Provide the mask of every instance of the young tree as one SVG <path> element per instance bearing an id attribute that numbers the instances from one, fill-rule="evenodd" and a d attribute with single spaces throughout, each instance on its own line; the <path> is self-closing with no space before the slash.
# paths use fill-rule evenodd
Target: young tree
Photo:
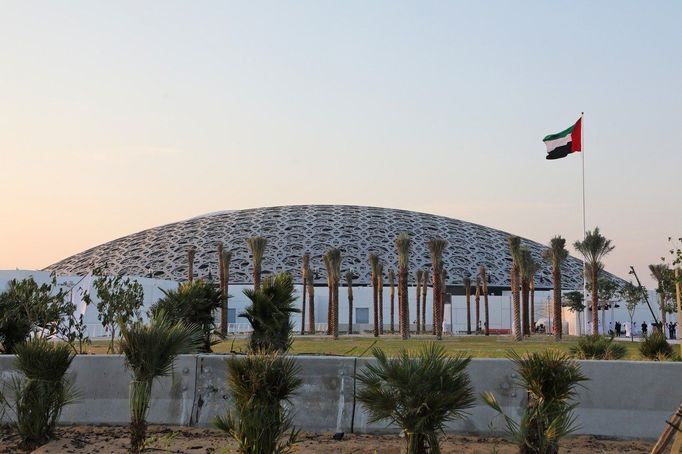
<path id="1" fill-rule="evenodd" d="M 401 317 L 401 335 L 403 340 L 410 338 L 410 328 L 408 282 L 409 258 L 411 250 L 411 239 L 408 233 L 400 233 L 395 241 L 395 244 L 398 258 L 399 278 L 399 294 Z"/>
<path id="2" fill-rule="evenodd" d="M 560 236 L 555 236 L 550 241 L 549 248 L 545 251 L 544 258 L 551 263 L 552 267 L 553 287 L 553 314 L 554 336 L 555 341 L 561 340 L 562 334 L 561 301 L 561 267 L 568 256 L 568 252 L 565 248 L 566 240 Z"/>
<path id="3" fill-rule="evenodd" d="M 509 248 L 512 259 L 511 278 L 513 303 L 513 333 L 516 340 L 520 342 L 523 338 L 521 328 L 521 315 L 519 287 L 520 283 L 520 238 L 515 236 L 510 236 L 508 239 Z"/>
<path id="4" fill-rule="evenodd" d="M 595 229 L 587 232 L 583 241 L 576 241 L 574 244 L 575 249 L 583 255 L 590 273 L 592 285 L 592 335 L 598 334 L 598 315 L 597 311 L 598 303 L 598 275 L 603 266 L 601 262 L 603 258 L 611 252 L 614 248 L 610 240 L 602 236 L 597 226 Z"/>
<path id="5" fill-rule="evenodd" d="M 574 290 L 566 293 L 563 296 L 562 307 L 566 307 L 568 310 L 577 314 L 577 325 L 581 326 L 581 315 L 584 311 L 586 307 L 584 303 L 584 296 L 582 292 Z"/>
<path id="6" fill-rule="evenodd" d="M 250 250 L 252 257 L 253 268 L 252 272 L 253 276 L 254 290 L 260 289 L 263 256 L 267 245 L 267 239 L 260 236 L 255 236 L 247 239 L 247 244 Z"/>
<path id="7" fill-rule="evenodd" d="M 653 264 L 649 265 L 651 276 L 657 283 L 657 287 L 656 291 L 659 298 L 659 306 L 661 317 L 661 321 L 663 328 L 663 334 L 665 335 L 667 320 L 666 314 L 673 311 L 672 310 L 671 298 L 674 292 L 675 281 L 673 272 L 668 265 L 662 263 L 660 264 Z"/>
<path id="8" fill-rule="evenodd" d="M 630 322 L 630 326 L 629 333 L 630 331 L 631 342 L 634 342 L 634 322 L 633 320 L 635 311 L 637 307 L 642 301 L 642 292 L 639 287 L 630 282 L 626 282 L 619 291 L 619 295 L 625 303 Z"/>
<path id="9" fill-rule="evenodd" d="M 96 291 L 98 299 L 97 308 L 99 313 L 98 318 L 105 329 L 109 329 L 111 334 L 110 344 L 107 351 L 113 353 L 117 327 L 126 326 L 133 322 L 141 320 L 141 310 L 144 300 L 144 294 L 142 285 L 135 281 L 123 276 L 100 276 L 93 281 L 93 286 Z"/>

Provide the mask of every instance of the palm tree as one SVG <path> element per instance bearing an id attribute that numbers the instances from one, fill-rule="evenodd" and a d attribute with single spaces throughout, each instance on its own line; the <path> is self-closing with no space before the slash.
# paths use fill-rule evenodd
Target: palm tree
<path id="1" fill-rule="evenodd" d="M 409 263 L 409 257 L 411 249 L 411 239 L 408 233 L 400 233 L 395 241 L 398 259 L 399 277 L 399 304 L 401 315 L 401 334 L 403 340 L 410 338 L 409 313 L 408 277 Z"/>
<path id="2" fill-rule="evenodd" d="M 591 272 L 592 284 L 592 335 L 598 335 L 598 314 L 597 310 L 598 302 L 598 276 L 600 268 L 602 268 L 601 260 L 613 250 L 615 246 L 612 245 L 611 240 L 605 238 L 600 232 L 598 226 L 592 231 L 587 231 L 584 240 L 575 242 L 574 246 L 583 256 L 589 267 Z"/>
<path id="3" fill-rule="evenodd" d="M 390 330 L 392 334 L 395 331 L 394 326 L 394 314 L 395 310 L 394 306 L 395 292 L 395 274 L 393 269 L 389 269 L 389 274 L 390 296 Z"/>
<path id="4" fill-rule="evenodd" d="M 568 252 L 565 248 L 566 240 L 560 236 L 555 236 L 550 241 L 549 248 L 545 251 L 544 258 L 552 264 L 553 288 L 553 313 L 554 337 L 556 341 L 560 340 L 562 336 L 561 301 L 561 266 L 568 256 Z"/>
<path id="5" fill-rule="evenodd" d="M 332 265 L 328 254 L 326 252 L 323 256 L 327 279 L 328 298 L 327 319 L 327 329 L 326 334 L 331 335 L 332 324 L 333 288 L 333 274 Z"/>
<path id="6" fill-rule="evenodd" d="M 377 266 L 377 273 L 378 295 L 378 300 L 379 322 L 379 332 L 382 336 L 384 334 L 383 319 L 383 265 L 380 261 Z"/>
<path id="7" fill-rule="evenodd" d="M 434 322 L 434 328 L 433 330 L 438 339 L 442 339 L 442 287 L 441 274 L 443 265 L 442 260 L 443 253 L 448 243 L 445 239 L 438 238 L 429 239 L 427 244 L 430 252 L 432 264 L 432 270 L 434 310 L 434 314 L 433 318 Z"/>
<path id="8" fill-rule="evenodd" d="M 315 292 L 314 283 L 315 275 L 313 271 L 308 267 L 306 274 L 306 279 L 308 283 L 309 317 L 309 323 L 308 332 L 311 334 L 315 334 Z"/>
<path id="9" fill-rule="evenodd" d="M 522 315 L 522 330 L 524 336 L 530 336 L 531 332 L 530 309 L 529 305 L 530 283 L 534 272 L 535 264 L 529 249 L 524 246 L 520 248 L 519 260 L 519 267 L 521 279 Z"/>
<path id="10" fill-rule="evenodd" d="M 422 296 L 421 313 L 422 329 L 422 333 L 426 333 L 426 301 L 428 288 L 429 274 L 428 270 L 423 270 L 422 283 Z"/>
<path id="11" fill-rule="evenodd" d="M 378 274 L 379 256 L 371 252 L 368 256 L 371 272 L 371 279 L 373 290 L 373 331 L 374 337 L 379 337 L 379 329 L 378 296 Z"/>
<path id="12" fill-rule="evenodd" d="M 222 301 L 223 314 L 221 314 L 221 331 L 223 335 L 227 335 L 229 307 L 228 305 L 229 291 L 229 284 L 230 276 L 229 272 L 233 251 L 222 251 L 221 258 L 221 267 L 223 274 L 223 288 L 221 293 Z M 223 325 L 223 320 L 224 322 L 224 328 Z"/>
<path id="13" fill-rule="evenodd" d="M 188 282 L 192 282 L 194 275 L 194 263 L 196 252 L 196 247 L 192 245 L 192 246 L 188 247 L 187 251 L 188 267 Z"/>
<path id="14" fill-rule="evenodd" d="M 520 297 L 519 293 L 520 275 L 519 266 L 520 242 L 520 238 L 515 236 L 509 236 L 508 241 L 509 247 L 512 258 L 511 280 L 513 299 L 513 329 L 515 338 L 518 342 L 522 340 L 520 313 Z"/>
<path id="15" fill-rule="evenodd" d="M 463 285 L 465 292 L 466 303 L 467 325 L 467 334 L 471 334 L 471 303 L 470 299 L 471 295 L 471 280 L 469 274 L 465 272 L 463 279 Z"/>
<path id="16" fill-rule="evenodd" d="M 440 308 L 439 310 L 441 315 L 440 316 L 441 329 L 443 332 L 444 320 L 444 306 L 446 297 L 447 281 L 447 272 L 442 266 L 441 271 L 441 280 L 440 278 L 441 285 Z"/>
<path id="17" fill-rule="evenodd" d="M 537 261 L 534 261 L 532 271 L 530 282 L 530 315 L 531 333 L 535 333 L 535 307 L 534 303 L 535 289 L 535 277 L 539 269 L 539 265 Z"/>
<path id="18" fill-rule="evenodd" d="M 172 373 L 174 360 L 179 354 L 192 353 L 198 350 L 202 344 L 202 337 L 200 329 L 193 325 L 187 325 L 181 322 L 173 322 L 166 318 L 163 311 L 152 318 L 151 323 L 147 326 L 138 321 L 130 326 L 121 323 L 120 328 L 122 337 L 121 344 L 121 350 L 125 356 L 125 366 L 133 372 L 133 380 L 130 384 L 129 395 L 131 418 L 130 430 L 131 440 L 131 452 L 136 453 L 140 452 L 144 444 L 147 428 L 146 417 L 150 404 L 153 381 L 159 377 L 168 376 Z"/>
<path id="19" fill-rule="evenodd" d="M 341 276 L 341 261 L 342 261 L 340 248 L 333 248 L 328 251 L 330 255 L 330 260 L 332 272 L 332 279 L 333 291 L 332 295 L 333 299 L 332 309 L 333 307 L 332 318 L 332 333 L 333 339 L 338 339 L 338 319 L 339 297 L 339 287 Z"/>
<path id="20" fill-rule="evenodd" d="M 662 331 L 665 335 L 665 329 L 667 321 L 666 318 L 666 303 L 668 299 L 667 289 L 670 285 L 672 274 L 671 269 L 665 264 L 650 264 L 649 268 L 652 278 L 657 281 L 657 291 L 659 298 L 659 303 L 661 314 L 661 321 L 663 329 Z"/>
<path id="21" fill-rule="evenodd" d="M 267 244 L 267 239 L 259 236 L 255 236 L 247 239 L 247 243 L 252 256 L 253 266 L 253 276 L 254 290 L 258 290 L 260 288 L 261 280 L 262 261 Z"/>
<path id="22" fill-rule="evenodd" d="M 421 284 L 423 272 L 422 269 L 417 269 L 416 274 L 416 334 L 420 334 L 421 330 L 420 317 L 420 310 L 421 288 Z"/>
<path id="23" fill-rule="evenodd" d="M 308 252 L 303 255 L 303 260 L 301 273 L 302 281 L 302 298 L 301 321 L 301 335 L 305 334 L 306 303 L 307 285 L 307 279 L 309 266 L 309 262 L 310 256 Z"/>
<path id="24" fill-rule="evenodd" d="M 480 327 L 480 303 L 481 287 L 480 276 L 477 276 L 476 279 L 475 302 L 475 332 L 477 335 L 480 334 L 479 325 Z"/>
<path id="25" fill-rule="evenodd" d="M 443 346 L 432 342 L 422 346 L 415 356 L 403 348 L 395 357 L 389 358 L 381 349 L 373 348 L 376 363 L 370 363 L 357 375 L 361 386 L 357 397 L 367 410 L 371 422 L 386 421 L 397 425 L 403 429 L 408 454 L 440 453 L 439 442 L 439 434 L 443 433 L 447 421 L 458 419 L 464 416 L 463 410 L 472 406 L 475 400 L 472 384 L 466 370 L 471 358 L 460 354 L 451 358 L 446 352 Z"/>
<path id="26" fill-rule="evenodd" d="M 484 335 L 489 337 L 489 315 L 488 292 L 488 282 L 487 271 L 485 266 L 480 266 L 479 270 L 480 280 L 482 283 L 482 290 L 484 302 Z"/>
<path id="27" fill-rule="evenodd" d="M 222 260 L 224 250 L 224 246 L 222 241 L 218 241 L 217 244 L 218 266 L 219 276 L 219 286 L 221 298 L 221 308 L 220 331 L 222 335 L 226 335 L 227 331 L 227 310 L 224 298 L 225 294 L 225 275 Z"/>
<path id="28" fill-rule="evenodd" d="M 347 286 L 348 308 L 349 319 L 348 320 L 348 334 L 352 334 L 353 316 L 353 273 L 350 269 L 345 273 L 345 277 Z"/>

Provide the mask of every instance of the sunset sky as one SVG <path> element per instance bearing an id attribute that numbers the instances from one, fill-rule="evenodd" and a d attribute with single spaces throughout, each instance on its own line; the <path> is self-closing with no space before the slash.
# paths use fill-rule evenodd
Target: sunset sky
<path id="1" fill-rule="evenodd" d="M 567 128 L 584 112 L 588 228 L 598 226 L 617 246 L 606 262 L 607 269 L 625 278 L 630 264 L 651 284 L 646 267 L 668 253 L 668 236 L 682 237 L 682 141 L 678 136 L 682 126 L 682 1 L 605 1 L 601 2 L 491 1 L 434 2 L 356 1 L 189 2 L 183 1 L 50 2 L 5 0 L 0 7 L 0 189 L 3 215 L 0 224 L 0 269 L 41 268 L 84 249 L 144 229 L 213 211 L 290 204 L 355 204 L 407 209 L 448 216 L 504 230 L 544 243 L 557 233 L 572 241 L 582 238 L 580 155 L 546 162 L 542 136 Z"/>

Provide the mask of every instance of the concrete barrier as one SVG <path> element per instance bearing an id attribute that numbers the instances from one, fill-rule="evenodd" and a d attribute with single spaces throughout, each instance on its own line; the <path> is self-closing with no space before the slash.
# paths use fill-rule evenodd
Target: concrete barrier
<path id="1" fill-rule="evenodd" d="M 682 401 L 682 390 L 678 385 L 682 378 L 682 363 L 611 361 L 581 361 L 582 369 L 590 379 L 576 397 L 579 406 L 576 411 L 577 421 L 581 427 L 578 433 L 613 437 L 653 439 L 659 435 L 667 419 Z M 303 384 L 291 403 L 295 425 L 305 431 L 320 432 L 354 431 L 361 433 L 394 432 L 398 429 L 383 422 L 371 423 L 361 404 L 354 400 L 355 371 L 360 371 L 371 359 L 363 358 L 298 356 Z M 149 422 L 167 424 L 209 426 L 216 415 L 224 413 L 232 403 L 227 381 L 226 355 L 184 355 L 176 359 L 173 376 L 155 381 Z M 80 395 L 79 402 L 65 408 L 61 422 L 84 424 L 127 424 L 129 420 L 128 401 L 128 387 L 130 372 L 125 369 L 122 357 L 113 355 L 77 356 L 70 370 Z M 504 431 L 504 421 L 483 403 L 479 396 L 483 391 L 492 391 L 508 415 L 518 420 L 526 401 L 525 391 L 516 384 L 518 378 L 510 361 L 502 359 L 474 359 L 468 369 L 477 398 L 466 419 L 450 422 L 448 431 L 468 433 L 499 433 Z M 0 378 L 6 382 L 12 375 L 13 357 L 0 354 Z"/>

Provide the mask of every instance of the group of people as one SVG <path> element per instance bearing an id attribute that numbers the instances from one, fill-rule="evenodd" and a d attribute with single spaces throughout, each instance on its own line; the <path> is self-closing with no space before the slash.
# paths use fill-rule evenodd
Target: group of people
<path id="1" fill-rule="evenodd" d="M 663 332 L 670 339 L 677 339 L 677 322 L 670 322 L 665 325 L 667 333 L 665 333 L 663 323 L 659 321 L 658 323 L 651 322 L 647 324 L 647 322 L 642 322 L 640 326 L 640 334 L 645 337 L 655 331 Z M 630 322 L 622 323 L 618 321 L 614 323 L 610 321 L 609 326 L 609 334 L 618 337 L 622 335 L 629 337 L 637 334 L 636 329 L 632 329 L 638 326 L 636 322 L 633 322 L 631 326 Z"/>

